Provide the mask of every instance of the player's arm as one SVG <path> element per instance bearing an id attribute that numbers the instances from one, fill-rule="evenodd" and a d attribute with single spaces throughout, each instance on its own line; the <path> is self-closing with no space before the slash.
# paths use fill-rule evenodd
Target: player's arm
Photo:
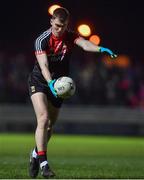
<path id="1" fill-rule="evenodd" d="M 36 55 L 37 60 L 41 69 L 42 74 L 45 79 L 47 82 L 50 89 L 55 97 L 57 97 L 57 94 L 54 88 L 54 82 L 57 80 L 52 80 L 51 75 L 49 70 L 49 66 L 46 53 L 44 53 L 42 54 Z"/>
<path id="2" fill-rule="evenodd" d="M 42 74 L 46 81 L 48 82 L 52 80 L 51 75 L 49 69 L 49 67 L 46 53 L 41 53 L 43 54 L 36 54 L 36 57 L 38 62 L 41 69 Z"/>
<path id="3" fill-rule="evenodd" d="M 35 54 L 41 70 L 41 72 L 45 80 L 46 80 L 49 87 L 54 96 L 57 97 L 57 94 L 54 88 L 54 84 L 55 80 L 52 80 L 51 74 L 49 70 L 49 65 L 46 52 L 47 45 L 47 41 L 46 39 L 48 35 L 47 36 L 47 32 L 44 33 L 37 38 L 35 42 Z"/>
<path id="4" fill-rule="evenodd" d="M 107 53 L 113 58 L 117 57 L 117 55 L 113 53 L 110 49 L 99 46 L 96 45 L 88 40 L 85 39 L 81 37 L 80 37 L 75 40 L 75 44 L 79 46 L 84 50 L 90 52 L 103 52 L 101 53 L 106 52 Z"/>

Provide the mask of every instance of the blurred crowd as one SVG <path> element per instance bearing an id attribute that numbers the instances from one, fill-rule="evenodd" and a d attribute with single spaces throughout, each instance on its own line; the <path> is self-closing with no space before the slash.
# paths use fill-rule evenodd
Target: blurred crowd
<path id="1" fill-rule="evenodd" d="M 116 60 L 111 60 L 108 56 L 99 54 L 78 52 L 76 49 L 75 52 L 72 56 L 71 61 L 70 76 L 75 80 L 76 86 L 76 92 L 74 96 L 70 99 L 65 101 L 66 104 L 70 103 L 73 104 L 84 104 L 116 106 L 127 106 L 132 108 L 139 107 L 144 107 L 144 73 L 142 64 L 138 61 L 134 64 L 131 58 L 125 55 L 119 55 Z M 32 69 L 34 64 L 35 58 L 29 53 L 16 53 L 0 52 L 0 103 L 29 103 L 29 99 L 27 82 L 28 76 Z"/>
<path id="2" fill-rule="evenodd" d="M 25 103 L 27 102 L 28 94 L 27 80 L 29 72 L 30 72 L 31 65 L 31 62 L 29 58 L 26 54 L 18 53 L 20 54 L 14 54 L 2 52 L 0 52 L 0 102 L 3 103 Z"/>

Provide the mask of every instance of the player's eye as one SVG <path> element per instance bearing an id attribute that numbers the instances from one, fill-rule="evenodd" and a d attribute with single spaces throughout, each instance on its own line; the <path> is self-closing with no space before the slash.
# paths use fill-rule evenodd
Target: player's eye
<path id="1" fill-rule="evenodd" d="M 65 27 L 63 26 L 65 25 L 54 24 L 57 26 L 55 27 L 61 28 Z"/>

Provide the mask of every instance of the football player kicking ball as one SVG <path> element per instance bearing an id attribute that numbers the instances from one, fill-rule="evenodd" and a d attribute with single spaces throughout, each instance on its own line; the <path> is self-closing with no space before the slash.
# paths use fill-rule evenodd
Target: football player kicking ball
<path id="1" fill-rule="evenodd" d="M 55 174 L 50 168 L 49 163 L 47 159 L 47 145 L 52 133 L 52 129 L 57 119 L 59 112 L 59 110 L 64 100 L 57 96 L 57 94 L 54 88 L 54 83 L 56 79 L 62 76 L 69 76 L 69 61 L 71 53 L 73 49 L 74 45 L 80 46 L 83 50 L 91 52 L 97 52 L 110 54 L 111 58 L 115 58 L 116 56 L 110 49 L 98 46 L 85 39 L 81 37 L 76 33 L 69 31 L 67 28 L 69 20 L 69 13 L 67 9 L 63 8 L 57 8 L 54 12 L 50 22 L 51 23 L 51 27 L 40 35 L 35 42 L 35 49 L 36 61 L 33 70 L 29 76 L 28 85 L 29 83 L 29 91 L 31 99 L 35 113 L 37 121 L 37 125 L 35 133 L 35 141 L 36 145 L 31 154 L 30 161 L 29 171 L 29 175 L 33 178 L 37 177 L 40 168 L 42 176 L 46 178 L 50 178 L 55 176 Z"/>

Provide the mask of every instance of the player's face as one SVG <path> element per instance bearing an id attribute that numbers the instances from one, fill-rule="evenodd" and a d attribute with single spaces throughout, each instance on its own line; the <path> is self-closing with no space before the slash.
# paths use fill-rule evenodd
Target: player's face
<path id="1" fill-rule="evenodd" d="M 52 31 L 53 34 L 57 37 L 61 37 L 67 28 L 68 24 L 68 21 L 67 21 L 63 23 L 60 23 L 62 22 L 58 19 L 60 18 L 54 18 L 56 19 L 51 19 Z"/>

